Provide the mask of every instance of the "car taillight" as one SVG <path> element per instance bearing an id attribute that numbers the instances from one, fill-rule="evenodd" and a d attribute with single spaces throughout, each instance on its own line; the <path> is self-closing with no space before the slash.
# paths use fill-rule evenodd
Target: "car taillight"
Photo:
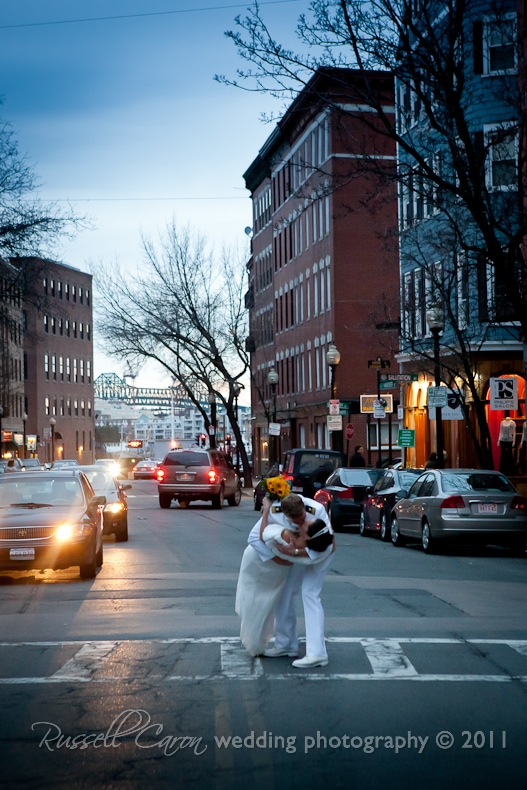
<path id="1" fill-rule="evenodd" d="M 217 472 L 213 469 L 211 469 L 207 472 L 210 483 L 216 483 L 218 480 L 218 476 Z"/>
<path id="2" fill-rule="evenodd" d="M 354 499 L 353 490 L 352 486 L 349 488 L 345 489 L 336 493 L 336 497 L 339 499 Z"/>
<path id="3" fill-rule="evenodd" d="M 161 469 L 158 469 L 157 472 L 157 480 L 160 482 L 162 482 L 165 476 L 165 470 Z"/>
<path id="4" fill-rule="evenodd" d="M 440 507 L 442 509 L 453 509 L 464 508 L 465 504 L 462 496 L 458 495 L 448 496 L 441 504 Z"/>
<path id="5" fill-rule="evenodd" d="M 511 509 L 516 510 L 527 510 L 527 499 L 523 497 L 519 496 L 515 496 L 511 502 Z"/>

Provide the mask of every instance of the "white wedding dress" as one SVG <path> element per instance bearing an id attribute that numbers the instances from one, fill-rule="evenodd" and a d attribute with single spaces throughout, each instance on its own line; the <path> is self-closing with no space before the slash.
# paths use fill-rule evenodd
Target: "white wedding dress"
<path id="1" fill-rule="evenodd" d="M 288 576 L 291 566 L 278 564 L 270 559 L 264 562 L 259 553 L 249 544 L 243 553 L 236 593 L 235 611 L 241 619 L 240 640 L 251 656 L 263 654 L 274 632 L 275 615 L 279 599 Z M 284 522 L 268 524 L 263 533 L 264 543 L 274 554 L 278 554 L 274 541 L 285 543 L 280 536 L 284 526 Z M 304 564 L 310 564 L 312 559 L 300 557 L 287 557 L 287 561 Z"/>

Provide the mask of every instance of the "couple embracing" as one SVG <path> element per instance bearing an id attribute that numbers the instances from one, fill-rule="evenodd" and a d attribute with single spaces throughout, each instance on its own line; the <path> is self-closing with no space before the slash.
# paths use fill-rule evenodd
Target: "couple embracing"
<path id="1" fill-rule="evenodd" d="M 328 659 L 324 634 L 324 613 L 320 598 L 322 586 L 335 549 L 334 534 L 325 508 L 314 500 L 295 494 L 288 494 L 277 502 L 264 496 L 262 516 L 251 531 L 242 560 L 236 594 L 236 611 L 241 619 L 240 639 L 251 656 L 263 655 L 270 658 L 284 656 L 296 657 L 299 653 L 295 604 L 295 597 L 301 592 L 304 611 L 306 636 L 306 655 L 292 662 L 295 668 L 308 668 L 328 665 Z M 274 633 L 274 647 L 267 646 Z"/>

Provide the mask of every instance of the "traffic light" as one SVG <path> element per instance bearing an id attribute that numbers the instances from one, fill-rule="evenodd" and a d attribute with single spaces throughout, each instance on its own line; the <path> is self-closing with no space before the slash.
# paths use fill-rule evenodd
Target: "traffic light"
<path id="1" fill-rule="evenodd" d="M 231 436 L 230 434 L 226 434 L 225 439 L 227 444 L 230 444 L 231 440 Z"/>
<path id="2" fill-rule="evenodd" d="M 206 434 L 202 433 L 201 435 L 200 433 L 201 446 L 204 447 L 205 447 L 206 441 Z"/>

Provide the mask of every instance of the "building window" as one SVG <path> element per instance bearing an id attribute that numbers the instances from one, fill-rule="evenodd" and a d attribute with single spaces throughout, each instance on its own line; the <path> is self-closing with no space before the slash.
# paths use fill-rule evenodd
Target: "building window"
<path id="1" fill-rule="evenodd" d="M 486 74 L 512 73 L 516 68 L 515 57 L 516 23 L 514 16 L 505 15 L 502 18 L 486 22 L 483 42 L 484 46 L 484 68 Z"/>
<path id="2" fill-rule="evenodd" d="M 488 152 L 487 171 L 487 184 L 488 188 L 505 190 L 518 188 L 517 160 L 518 152 L 518 139 L 516 130 L 508 126 L 493 127 L 484 127 L 485 139 Z"/>
<path id="3" fill-rule="evenodd" d="M 49 362 L 49 354 L 46 353 L 44 356 L 44 365 L 45 375 L 46 379 L 49 379 L 49 373 L 50 369 Z"/>

